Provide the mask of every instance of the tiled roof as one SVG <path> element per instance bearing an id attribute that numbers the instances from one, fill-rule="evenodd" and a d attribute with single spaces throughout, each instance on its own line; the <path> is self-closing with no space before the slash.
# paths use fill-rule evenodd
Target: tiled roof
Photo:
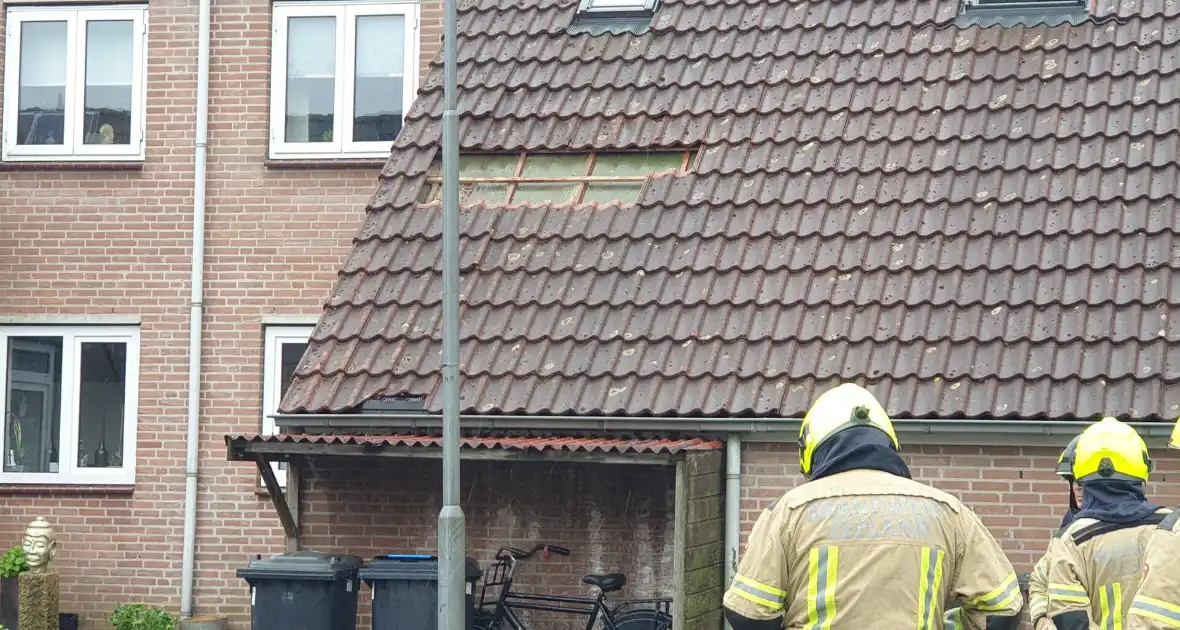
<path id="1" fill-rule="evenodd" d="M 623 452 L 676 453 L 684 451 L 716 450 L 721 448 L 721 441 L 696 438 L 627 439 L 621 438 L 563 437 L 461 437 L 460 442 L 462 447 L 472 449 L 533 450 L 539 451 L 552 450 L 575 452 Z M 439 436 L 397 435 L 326 435 L 292 434 L 267 435 L 250 434 L 246 435 L 225 435 L 226 446 L 232 446 L 234 442 L 269 443 L 350 444 L 357 445 L 406 447 L 440 447 L 443 439 Z"/>
<path id="2" fill-rule="evenodd" d="M 665 0 L 645 35 L 567 35 L 577 0 L 465 0 L 460 14 L 460 143 L 465 151 L 700 147 L 690 174 L 653 179 L 633 206 L 466 207 L 462 217 L 462 400 L 466 411 L 479 413 L 800 416 L 819 392 L 845 379 L 867 384 L 897 417 L 1066 418 L 1118 413 L 1149 419 L 1180 414 L 1180 277 L 1173 270 L 1180 260 L 1180 3 L 1173 0 L 1097 0 L 1095 21 L 1080 25 L 957 28 L 957 0 Z M 343 412 L 376 395 L 425 394 L 427 410 L 441 410 L 441 209 L 415 202 L 441 136 L 442 69 L 437 59 L 394 149 L 282 411 Z"/>

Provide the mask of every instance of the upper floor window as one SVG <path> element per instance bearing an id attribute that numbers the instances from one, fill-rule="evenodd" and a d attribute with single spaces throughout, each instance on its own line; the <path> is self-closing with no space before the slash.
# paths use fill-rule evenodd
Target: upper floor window
<path id="1" fill-rule="evenodd" d="M 642 151 L 607 153 L 538 153 L 463 155 L 459 162 L 460 204 L 470 204 L 480 202 L 497 205 L 535 203 L 635 203 L 648 177 L 664 172 L 681 173 L 687 170 L 694 158 L 694 152 L 686 150 L 674 151 Z M 428 175 L 424 202 L 439 201 L 442 195 L 442 182 L 437 163 Z"/>
<path id="2" fill-rule="evenodd" d="M 147 9 L 143 6 L 63 7 L 9 7 L 7 11 L 5 78 L 3 101 L 3 159 L 10 161 L 85 161 L 142 160 L 144 156 L 144 88 Z"/>
<path id="3" fill-rule="evenodd" d="M 417 89 L 418 45 L 418 4 L 357 4 L 301 2 L 275 5 L 273 21 L 270 158 L 313 158 L 336 157 L 387 158 Z"/>
<path id="4" fill-rule="evenodd" d="M 139 332 L 137 327 L 61 327 L 27 326 L 23 327 L 0 327 L 0 407 L 3 411 L 3 430 L 0 434 L 0 452 L 3 456 L 0 483 L 81 484 L 134 484 L 135 466 L 139 361 Z"/>

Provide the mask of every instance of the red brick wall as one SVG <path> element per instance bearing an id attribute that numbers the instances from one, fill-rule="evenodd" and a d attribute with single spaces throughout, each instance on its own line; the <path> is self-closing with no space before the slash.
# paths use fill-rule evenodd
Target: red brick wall
<path id="1" fill-rule="evenodd" d="M 518 566 L 516 591 L 590 596 L 594 591 L 580 583 L 584 573 L 625 572 L 629 580 L 622 596 L 640 598 L 672 595 L 673 560 L 674 466 L 482 462 L 463 462 L 462 505 L 467 520 L 467 552 L 486 569 L 500 545 L 527 549 L 542 541 L 570 547 L 572 556 L 524 561 Z M 352 459 L 315 460 L 304 484 L 304 549 L 340 550 L 367 558 L 386 553 L 437 553 L 437 520 L 441 502 L 441 463 L 436 460 L 394 460 L 361 464 Z M 572 616 L 526 611 L 521 616 L 531 615 L 530 627 L 540 629 L 569 627 Z M 361 628 L 367 628 L 370 592 L 368 586 L 361 588 Z M 246 615 L 248 600 L 233 606 L 235 614 Z"/>
<path id="2" fill-rule="evenodd" d="M 0 488 L 0 550 L 17 542 L 22 528 L 38 514 L 49 518 L 59 530 L 63 610 L 81 613 L 84 628 L 97 628 L 117 603 L 140 601 L 179 606 L 184 485 L 188 299 L 192 195 L 192 160 L 195 117 L 197 0 L 150 0 L 148 58 L 147 160 L 141 171 L 0 166 L 0 314 L 138 315 L 141 319 L 138 472 L 134 493 Z M 205 327 L 196 597 L 197 613 L 243 608 L 248 600 L 232 571 L 247 554 L 281 552 L 283 536 L 268 500 L 256 495 L 257 475 L 249 466 L 226 462 L 222 434 L 260 430 L 263 333 L 260 320 L 267 315 L 318 315 L 376 184 L 377 167 L 279 170 L 267 167 L 270 15 L 268 0 L 220 0 L 213 4 Z M 420 36 L 423 68 L 437 53 L 441 30 L 440 0 L 422 0 Z M 3 15 L 0 10 L 0 80 L 2 84 Z"/>

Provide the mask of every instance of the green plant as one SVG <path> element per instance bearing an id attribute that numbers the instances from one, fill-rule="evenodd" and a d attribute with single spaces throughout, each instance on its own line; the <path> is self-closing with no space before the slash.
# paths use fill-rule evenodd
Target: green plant
<path id="1" fill-rule="evenodd" d="M 142 604 L 126 604 L 117 606 L 109 620 L 116 630 L 176 630 L 178 622 L 176 617 L 162 609 L 152 608 Z"/>
<path id="2" fill-rule="evenodd" d="M 19 546 L 14 546 L 7 551 L 0 559 L 0 577 L 9 578 L 14 577 L 30 569 L 23 549 Z"/>

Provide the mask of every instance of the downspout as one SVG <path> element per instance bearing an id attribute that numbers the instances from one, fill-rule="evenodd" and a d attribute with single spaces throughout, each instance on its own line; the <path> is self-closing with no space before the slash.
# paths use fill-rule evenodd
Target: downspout
<path id="1" fill-rule="evenodd" d="M 211 0 L 199 0 L 198 39 L 197 102 L 194 154 L 194 182 L 190 280 L 189 369 L 188 375 L 187 436 L 182 575 L 180 617 L 187 620 L 193 616 L 193 599 L 195 564 L 201 371 L 203 296 L 206 198 L 206 161 L 208 132 Z"/>
<path id="2" fill-rule="evenodd" d="M 725 575 L 725 583 L 722 588 L 726 589 L 732 582 L 738 567 L 741 524 L 740 520 L 741 488 L 741 452 L 742 444 L 740 434 L 731 432 L 727 437 L 726 444 L 725 502 L 724 509 L 724 542 L 726 550 L 725 559 L 726 568 Z"/>

